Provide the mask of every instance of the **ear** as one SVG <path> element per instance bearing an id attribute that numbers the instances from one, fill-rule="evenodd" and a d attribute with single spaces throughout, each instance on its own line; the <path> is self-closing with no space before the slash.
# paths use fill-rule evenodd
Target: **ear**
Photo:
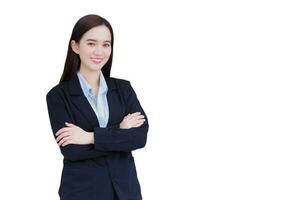
<path id="1" fill-rule="evenodd" d="M 75 40 L 71 40 L 71 47 L 74 52 L 74 53 L 79 54 L 79 46 L 76 42 Z"/>

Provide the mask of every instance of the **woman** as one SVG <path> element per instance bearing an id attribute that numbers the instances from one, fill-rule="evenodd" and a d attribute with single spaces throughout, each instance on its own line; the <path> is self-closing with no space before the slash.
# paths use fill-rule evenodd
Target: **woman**
<path id="1" fill-rule="evenodd" d="M 46 97 L 51 127 L 57 143 L 63 156 L 63 167 L 60 185 L 58 192 L 61 200 L 111 200 L 115 199 L 126 200 L 142 200 L 141 190 L 137 175 L 133 156 L 131 152 L 136 149 L 143 148 L 146 144 L 148 128 L 148 119 L 129 81 L 127 80 L 110 77 L 110 73 L 113 56 L 113 31 L 109 21 L 97 15 L 85 15 L 75 25 L 69 43 L 68 51 L 63 73 L 59 83 L 48 92 Z"/>

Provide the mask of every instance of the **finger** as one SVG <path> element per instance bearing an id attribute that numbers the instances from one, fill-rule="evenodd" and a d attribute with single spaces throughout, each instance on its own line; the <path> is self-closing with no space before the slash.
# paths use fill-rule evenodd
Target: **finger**
<path id="1" fill-rule="evenodd" d="M 66 138 L 62 138 L 58 143 L 57 141 L 58 146 L 59 146 L 64 142 L 66 141 Z"/>
<path id="2" fill-rule="evenodd" d="M 137 121 L 139 122 L 137 123 L 139 123 L 143 124 L 145 121 L 145 119 L 141 119 Z"/>
<path id="3" fill-rule="evenodd" d="M 136 113 L 132 113 L 131 116 L 136 116 L 141 114 L 141 112 L 134 112 Z"/>
<path id="4" fill-rule="evenodd" d="M 77 126 L 71 123 L 66 122 L 64 123 L 68 126 L 74 126 L 72 127 Z"/>
<path id="5" fill-rule="evenodd" d="M 61 145 L 64 146 L 65 146 L 69 144 L 73 144 L 74 143 L 72 139 L 70 139 L 68 140 Z"/>
<path id="6" fill-rule="evenodd" d="M 134 122 L 138 120 L 143 120 L 144 118 L 145 120 L 144 115 L 138 115 L 140 116 L 136 116 L 129 119 L 129 120 Z"/>
<path id="7" fill-rule="evenodd" d="M 132 121 L 131 121 L 133 124 L 136 123 L 144 122 L 146 120 L 143 118 L 139 118 L 141 119 L 132 119 Z"/>
<path id="8" fill-rule="evenodd" d="M 146 117 L 143 115 L 138 115 L 140 116 L 136 116 L 135 119 L 144 119 Z"/>
<path id="9" fill-rule="evenodd" d="M 138 120 L 137 120 L 133 123 L 138 124 L 143 124 L 145 120 L 146 119 L 140 119 Z"/>
<path id="10" fill-rule="evenodd" d="M 61 133 L 65 131 L 65 127 L 60 129 L 55 133 L 55 136 L 57 136 L 61 134 Z"/>
<path id="11" fill-rule="evenodd" d="M 147 121 L 146 120 L 145 118 L 140 118 L 142 119 L 138 119 L 138 121 L 143 122 Z"/>
<path id="12" fill-rule="evenodd" d="M 56 138 L 56 142 L 60 141 L 62 138 L 72 135 L 68 132 L 65 132 L 61 134 Z"/>
<path id="13" fill-rule="evenodd" d="M 63 138 L 58 142 L 59 147 L 60 146 L 65 142 L 70 139 L 70 136 L 67 136 Z"/>
<path id="14" fill-rule="evenodd" d="M 131 113 L 129 117 L 130 119 L 137 116 L 141 114 L 141 112 L 136 112 L 132 114 Z"/>
<path id="15" fill-rule="evenodd" d="M 64 127 L 60 129 L 54 134 L 57 136 L 64 132 L 69 130 L 71 128 L 67 127 Z"/>
<path id="16" fill-rule="evenodd" d="M 137 127 L 141 126 L 144 122 L 139 122 L 135 123 L 136 124 L 132 127 Z"/>

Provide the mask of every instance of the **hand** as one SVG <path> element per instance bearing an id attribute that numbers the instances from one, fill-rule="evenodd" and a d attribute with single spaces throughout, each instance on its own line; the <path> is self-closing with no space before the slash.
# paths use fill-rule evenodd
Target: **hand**
<path id="1" fill-rule="evenodd" d="M 132 114 L 129 113 L 127 116 L 125 116 L 123 120 L 120 124 L 120 128 L 123 129 L 128 129 L 133 127 L 137 127 L 141 126 L 144 122 L 145 121 L 144 116 L 145 115 L 141 115 L 141 112 L 136 112 Z"/>
<path id="2" fill-rule="evenodd" d="M 56 136 L 59 136 L 56 138 L 56 142 L 58 142 L 58 145 L 61 146 L 65 146 L 69 144 L 91 144 L 92 137 L 90 133 L 85 131 L 79 127 L 71 123 L 65 122 L 67 123 L 65 123 L 67 127 L 62 128 L 55 133 Z"/>

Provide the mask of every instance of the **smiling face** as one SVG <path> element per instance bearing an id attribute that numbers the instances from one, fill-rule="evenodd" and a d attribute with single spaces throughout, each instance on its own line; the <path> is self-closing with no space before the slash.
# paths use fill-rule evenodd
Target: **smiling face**
<path id="1" fill-rule="evenodd" d="M 102 25 L 101 25 L 91 29 L 84 34 L 78 44 L 73 40 L 71 41 L 71 45 L 72 49 L 75 53 L 79 55 L 81 62 L 80 68 L 85 68 L 85 70 L 92 71 L 100 71 L 101 69 L 106 63 L 109 59 L 111 54 L 111 35 L 109 30 L 106 26 Z"/>

